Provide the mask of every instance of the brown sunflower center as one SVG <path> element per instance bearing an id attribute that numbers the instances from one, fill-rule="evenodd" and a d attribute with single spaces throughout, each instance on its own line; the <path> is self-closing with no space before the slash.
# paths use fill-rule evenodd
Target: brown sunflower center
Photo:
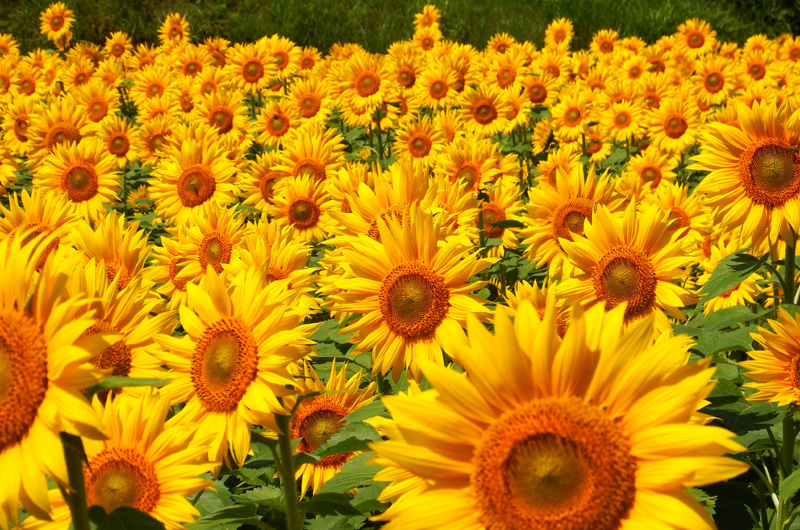
<path id="1" fill-rule="evenodd" d="M 408 148 L 411 155 L 416 158 L 426 157 L 430 152 L 432 145 L 432 141 L 428 135 L 423 133 L 419 133 L 409 138 L 408 144 Z"/>
<path id="2" fill-rule="evenodd" d="M 191 378 L 198 397 L 208 410 L 221 413 L 235 410 L 250 384 L 255 379 L 257 371 L 257 347 L 251 331 L 247 325 L 237 318 L 224 318 L 207 327 L 197 343 L 192 361 Z"/>
<path id="3" fill-rule="evenodd" d="M 110 371 L 110 375 L 117 376 L 125 376 L 129 374 L 132 366 L 132 349 L 126 344 L 124 340 L 120 340 L 102 351 L 92 362 L 98 368 Z M 106 321 L 99 321 L 84 332 L 82 336 L 89 336 L 100 333 L 116 333 L 119 331 Z"/>
<path id="4" fill-rule="evenodd" d="M 399 72 L 398 76 L 398 80 L 399 84 L 405 88 L 411 88 L 415 83 L 415 75 L 413 71 L 408 69 L 404 69 Z"/>
<path id="5" fill-rule="evenodd" d="M 0 451 L 19 443 L 27 434 L 37 416 L 38 410 L 44 399 L 48 387 L 47 364 L 47 345 L 36 322 L 27 315 L 13 310 L 3 309 L 0 313 Z"/>
<path id="6" fill-rule="evenodd" d="M 800 155 L 785 140 L 768 137 L 753 143 L 741 155 L 738 167 L 739 175 L 746 194 L 753 202 L 770 208 L 782 206 L 788 201 L 797 197 L 800 190 Z"/>
<path id="7" fill-rule="evenodd" d="M 296 164 L 293 171 L 293 176 L 312 177 L 319 179 L 325 179 L 327 175 L 324 165 L 317 160 L 308 158 L 298 161 Z"/>
<path id="8" fill-rule="evenodd" d="M 657 282 L 655 271 L 649 256 L 635 249 L 625 246 L 620 246 L 612 249 L 605 253 L 598 263 L 593 274 L 593 283 L 597 298 L 606 302 L 606 307 L 610 309 L 623 302 L 628 303 L 625 313 L 625 320 L 629 321 L 648 314 L 652 311 L 655 300 L 655 293 Z"/>
<path id="9" fill-rule="evenodd" d="M 536 82 L 530 85 L 528 89 L 528 94 L 530 99 L 533 104 L 540 104 L 546 100 L 547 96 L 547 89 L 541 82 Z"/>
<path id="10" fill-rule="evenodd" d="M 480 183 L 480 169 L 472 165 L 465 165 L 458 169 L 455 174 L 453 180 L 455 182 L 462 178 L 465 182 L 468 190 L 474 189 Z"/>
<path id="11" fill-rule="evenodd" d="M 243 78 L 250 83 L 256 83 L 263 77 L 264 73 L 263 65 L 259 61 L 255 60 L 250 60 L 243 65 L 242 72 Z"/>
<path id="12" fill-rule="evenodd" d="M 682 231 L 678 237 L 679 239 L 685 236 L 689 232 L 691 225 L 691 218 L 681 207 L 671 207 L 669 214 L 669 218 L 670 222 L 669 227 L 670 230 L 677 230 Z"/>
<path id="13" fill-rule="evenodd" d="M 80 135 L 75 125 L 69 122 L 60 122 L 50 128 L 47 132 L 45 142 L 48 150 L 52 150 L 55 145 L 67 142 L 76 142 L 80 139 Z"/>
<path id="14" fill-rule="evenodd" d="M 199 62 L 195 61 L 190 61 L 185 64 L 184 69 L 184 74 L 192 76 L 196 75 L 200 71 L 202 71 L 202 66 Z"/>
<path id="15" fill-rule="evenodd" d="M 695 49 L 701 47 L 705 42 L 705 37 L 702 33 L 696 32 L 692 32 L 687 36 L 686 40 L 687 44 L 690 48 Z"/>
<path id="16" fill-rule="evenodd" d="M 179 257 L 174 257 L 170 262 L 168 270 L 169 275 L 169 279 L 173 284 L 178 291 L 185 291 L 186 289 L 187 280 L 178 279 L 177 276 L 179 272 L 179 265 L 183 260 Z"/>
<path id="17" fill-rule="evenodd" d="M 688 125 L 685 119 L 681 116 L 672 116 L 664 122 L 665 134 L 669 137 L 675 139 L 681 138 L 688 129 Z"/>
<path id="18" fill-rule="evenodd" d="M 305 118 L 313 117 L 318 113 L 321 107 L 321 102 L 318 98 L 313 95 L 309 94 L 302 97 L 300 101 L 300 107 L 302 115 Z"/>
<path id="19" fill-rule="evenodd" d="M 483 125 L 493 122 L 498 116 L 497 110 L 491 102 L 483 100 L 474 107 L 473 116 L 474 120 Z"/>
<path id="20" fill-rule="evenodd" d="M 582 115 L 580 109 L 573 107 L 566 112 L 564 116 L 564 121 L 567 126 L 574 126 L 580 122 Z"/>
<path id="21" fill-rule="evenodd" d="M 167 144 L 166 136 L 163 134 L 156 134 L 152 136 L 148 142 L 148 150 L 151 154 L 155 155 L 159 150 Z"/>
<path id="22" fill-rule="evenodd" d="M 292 421 L 290 436 L 294 439 L 301 438 L 296 449 L 301 452 L 311 453 L 326 443 L 344 424 L 343 418 L 348 414 L 348 410 L 328 397 L 323 396 L 307 400 L 301 405 Z M 323 457 L 316 465 L 326 467 L 337 467 L 343 465 L 354 453 L 345 453 Z"/>
<path id="23" fill-rule="evenodd" d="M 627 126 L 632 122 L 631 117 L 629 113 L 625 112 L 621 112 L 616 115 L 615 119 L 615 123 L 618 128 L 623 128 Z"/>
<path id="24" fill-rule="evenodd" d="M 650 183 L 652 188 L 657 187 L 660 182 L 662 175 L 660 169 L 656 167 L 650 166 L 643 169 L 640 174 L 642 181 L 646 183 Z"/>
<path id="25" fill-rule="evenodd" d="M 105 450 L 91 459 L 88 466 L 84 466 L 84 475 L 86 484 L 87 502 L 90 506 L 97 505 L 101 506 L 109 513 L 119 507 L 131 507 L 148 513 L 155 509 L 161 496 L 158 479 L 154 467 L 137 451 L 133 449 L 113 447 Z"/>
<path id="26" fill-rule="evenodd" d="M 503 226 L 494 226 L 494 223 L 505 220 L 506 217 L 504 209 L 496 204 L 483 202 L 482 207 L 483 230 L 487 238 L 497 238 L 501 237 L 505 229 Z"/>
<path id="27" fill-rule="evenodd" d="M 125 50 L 123 46 L 119 43 L 115 43 L 111 48 L 111 54 L 116 57 L 118 57 L 123 54 Z"/>
<path id="28" fill-rule="evenodd" d="M 70 200 L 74 202 L 80 202 L 88 200 L 92 198 L 97 194 L 99 186 L 98 176 L 94 168 L 88 165 L 74 166 L 63 174 L 61 182 L 61 189 L 66 192 Z"/>
<path id="29" fill-rule="evenodd" d="M 154 81 L 147 90 L 147 94 L 149 98 L 152 98 L 163 95 L 165 88 L 159 83 Z"/>
<path id="30" fill-rule="evenodd" d="M 380 78 L 375 73 L 367 71 L 368 72 L 363 72 L 356 77 L 355 85 L 357 93 L 362 97 L 367 97 L 374 94 L 379 90 L 380 84 Z"/>
<path id="31" fill-rule="evenodd" d="M 425 265 L 417 262 L 400 264 L 388 274 L 381 286 L 379 298 L 382 315 L 389 328 L 395 333 L 409 340 L 431 337 L 449 312 L 449 291 L 444 282 L 444 278 Z"/>
<path id="32" fill-rule="evenodd" d="M 50 20 L 50 25 L 52 30 L 56 31 L 61 29 L 64 25 L 64 21 L 65 22 L 63 17 L 56 15 L 58 16 L 53 16 Z"/>
<path id="33" fill-rule="evenodd" d="M 599 48 L 602 53 L 607 53 L 611 52 L 614 48 L 614 44 L 613 42 L 608 40 L 604 40 L 599 44 Z"/>
<path id="34" fill-rule="evenodd" d="M 751 77 L 756 80 L 760 80 L 764 77 L 766 73 L 766 69 L 764 65 L 760 63 L 754 63 L 748 68 L 748 72 Z"/>
<path id="35" fill-rule="evenodd" d="M 28 138 L 26 135 L 28 127 L 28 122 L 21 118 L 17 118 L 14 122 L 13 129 L 15 135 L 18 141 L 23 142 L 27 142 Z"/>
<path id="36" fill-rule="evenodd" d="M 302 230 L 315 227 L 319 220 L 321 213 L 320 208 L 313 199 L 300 197 L 293 200 L 288 209 L 288 215 L 290 223 L 296 228 Z"/>
<path id="37" fill-rule="evenodd" d="M 188 167 L 184 170 L 178 180 L 177 187 L 178 195 L 181 202 L 184 206 L 190 207 L 194 207 L 202 204 L 213 196 L 216 188 L 215 179 L 206 166 L 198 165 Z"/>
<path id="38" fill-rule="evenodd" d="M 791 360 L 789 364 L 788 371 L 788 376 L 796 395 L 800 396 L 800 354 L 796 354 Z"/>
<path id="39" fill-rule="evenodd" d="M 630 451 L 630 444 L 618 425 L 599 409 L 577 398 L 567 397 L 529 401 L 505 413 L 485 431 L 473 457 L 474 469 L 470 480 L 472 493 L 479 511 L 479 522 L 489 530 L 526 530 L 532 528 L 546 528 L 552 530 L 616 530 L 628 515 L 635 501 L 636 462 Z"/>
<path id="40" fill-rule="evenodd" d="M 272 267 L 268 267 L 268 268 L 265 274 L 265 279 L 267 284 L 272 283 L 270 282 L 276 281 L 287 278 L 286 272 L 278 268 Z"/>
<path id="41" fill-rule="evenodd" d="M 208 265 L 211 265 L 217 273 L 221 273 L 223 269 L 223 264 L 230 263 L 233 248 L 229 238 L 225 234 L 215 231 L 206 235 L 201 242 L 199 249 L 199 263 L 204 273 Z"/>
<path id="42" fill-rule="evenodd" d="M 219 107 L 213 110 L 209 114 L 209 125 L 217 127 L 219 129 L 219 133 L 222 134 L 229 132 L 233 127 L 233 120 L 234 118 L 233 113 L 228 107 Z"/>
<path id="43" fill-rule="evenodd" d="M 124 156 L 128 151 L 130 147 L 129 141 L 127 137 L 124 133 L 116 133 L 110 137 L 107 144 L 110 153 L 116 156 Z"/>
<path id="44" fill-rule="evenodd" d="M 588 218 L 591 222 L 593 202 L 588 199 L 584 198 L 572 198 L 557 208 L 553 215 L 553 228 L 557 243 L 559 238 L 563 238 L 573 242 L 572 233 L 584 236 L 584 221 Z"/>
<path id="45" fill-rule="evenodd" d="M 104 101 L 99 99 L 94 101 L 93 101 L 89 107 L 89 119 L 94 122 L 98 122 L 108 114 L 108 104 Z"/>
<path id="46" fill-rule="evenodd" d="M 724 84 L 724 80 L 721 74 L 717 73 L 712 73 L 705 77 L 705 87 L 707 91 L 714 93 L 718 92 L 722 89 Z"/>
<path id="47" fill-rule="evenodd" d="M 285 116 L 276 114 L 269 118 L 268 122 L 268 129 L 269 133 L 273 136 L 282 136 L 289 130 L 290 126 L 289 119 Z"/>
<path id="48" fill-rule="evenodd" d="M 448 89 L 447 85 L 443 82 L 438 80 L 431 84 L 430 91 L 430 95 L 435 99 L 439 99 L 443 98 L 446 94 Z"/>
<path id="49" fill-rule="evenodd" d="M 125 266 L 115 261 L 106 261 L 106 275 L 109 282 L 113 282 L 115 278 L 119 275 L 119 279 L 117 285 L 119 290 L 124 289 L 129 283 L 131 279 L 131 274 Z"/>
<path id="50" fill-rule="evenodd" d="M 393 219 L 402 224 L 407 215 L 410 213 L 410 207 L 406 204 L 398 204 L 390 207 L 379 213 L 371 223 L 367 235 L 375 241 L 381 242 L 380 231 L 378 227 L 378 220 L 379 218 L 388 223 Z"/>
<path id="51" fill-rule="evenodd" d="M 271 200 L 274 195 L 274 187 L 277 179 L 280 175 L 276 172 L 268 172 L 261 178 L 259 187 L 261 194 L 265 201 L 271 203 Z"/>
<path id="52" fill-rule="evenodd" d="M 502 88 L 504 88 L 511 84 L 514 80 L 515 76 L 510 66 L 504 66 L 498 71 L 497 76 L 498 85 Z"/>

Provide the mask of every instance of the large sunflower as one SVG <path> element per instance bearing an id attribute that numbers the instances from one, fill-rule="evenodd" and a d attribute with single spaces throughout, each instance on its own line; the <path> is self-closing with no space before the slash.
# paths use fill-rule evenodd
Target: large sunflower
<path id="1" fill-rule="evenodd" d="M 504 309 L 497 309 L 493 337 L 475 318 L 469 321 L 469 343 L 459 343 L 456 350 L 468 377 L 429 362 L 421 363 L 426 377 L 438 394 L 433 397 L 387 397 L 383 399 L 394 420 L 389 440 L 372 444 L 379 457 L 429 482 L 432 486 L 402 499 L 401 505 L 380 517 L 390 519 L 386 530 L 518 530 L 530 528 L 616 530 L 647 528 L 709 530 L 715 527 L 707 511 L 683 489 L 712 483 L 744 473 L 748 465 L 722 456 L 743 449 L 726 429 L 689 423 L 711 389 L 712 370 L 707 362 L 685 364 L 689 356 L 686 337 L 654 339 L 652 318 L 625 332 L 623 307 L 605 313 L 599 306 L 584 314 L 577 310 L 563 340 L 558 338 L 555 304 L 549 306 L 542 321 L 533 307 L 523 302 L 513 323 Z"/>
<path id="2" fill-rule="evenodd" d="M 793 241 L 791 231 L 800 231 L 800 156 L 796 148 L 800 140 L 800 113 L 791 114 L 790 106 L 785 103 L 778 108 L 775 103 L 767 104 L 754 103 L 752 109 L 740 104 L 737 109 L 739 128 L 719 123 L 708 124 L 706 133 L 703 137 L 701 154 L 694 157 L 694 169 L 710 171 L 695 190 L 706 195 L 706 203 L 717 211 L 716 221 L 726 230 L 741 229 L 743 242 L 758 249 L 763 242 L 773 246 L 780 238 L 788 242 Z"/>
<path id="3" fill-rule="evenodd" d="M 231 285 L 226 286 L 226 279 L 209 267 L 204 288 L 187 284 L 187 303 L 180 308 L 181 324 L 188 334 L 180 338 L 164 335 L 154 337 L 167 351 L 154 353 L 173 370 L 174 379 L 163 388 L 170 396 L 173 403 L 186 402 L 185 407 L 167 423 L 172 425 L 187 421 L 199 422 L 198 436 L 214 435 L 208 446 L 209 460 L 231 462 L 227 454 L 229 446 L 235 465 L 242 465 L 250 449 L 251 424 L 261 424 L 276 429 L 272 413 L 286 413 L 278 398 L 291 394 L 294 382 L 287 368 L 294 361 L 311 352 L 309 338 L 315 325 L 299 325 L 306 316 L 292 306 L 296 294 L 285 289 L 285 282 L 264 283 L 265 273 L 252 269 L 239 275 Z"/>
<path id="4" fill-rule="evenodd" d="M 0 527 L 7 529 L 9 521 L 18 525 L 18 502 L 32 515 L 46 519 L 49 507 L 45 474 L 65 488 L 69 482 L 59 435 L 61 431 L 96 439 L 103 437 L 101 420 L 80 392 L 99 380 L 100 374 L 88 362 L 115 339 L 115 335 L 101 334 L 90 341 L 82 340 L 82 335 L 94 322 L 90 313 L 85 313 L 81 297 L 67 298 L 64 288 L 76 263 L 58 251 L 52 253 L 37 275 L 36 265 L 52 240 L 52 236 L 40 235 L 26 245 L 21 246 L 26 234 L 22 230 L 16 236 L 0 245 L 0 277 L 4 278 L 0 298 L 0 381 L 2 396 L 0 403 L 0 468 L 4 471 L 0 487 Z"/>
<path id="5" fill-rule="evenodd" d="M 412 207 L 408 214 L 408 222 L 402 223 L 392 216 L 377 221 L 381 243 L 363 235 L 343 251 L 342 267 L 347 271 L 337 285 L 341 291 L 329 297 L 329 309 L 340 318 L 353 314 L 362 315 L 344 329 L 342 333 L 357 332 L 351 340 L 356 344 L 356 353 L 372 350 L 373 374 L 384 374 L 390 371 L 396 381 L 405 369 L 408 377 L 418 380 L 422 377 L 419 361 L 424 358 L 443 364 L 443 350 L 452 353 L 468 314 L 486 318 L 491 312 L 483 305 L 484 301 L 467 293 L 484 287 L 485 282 L 469 282 L 470 278 L 489 266 L 493 260 L 480 259 L 465 246 L 461 237 L 455 236 L 440 242 L 441 221 Z"/>
<path id="6" fill-rule="evenodd" d="M 561 246 L 574 267 L 578 270 L 573 277 L 558 285 L 557 293 L 569 304 L 578 303 L 586 307 L 599 303 L 609 309 L 626 302 L 625 317 L 627 323 L 655 313 L 658 325 L 665 329 L 670 325 L 662 309 L 677 319 L 686 319 L 679 308 L 694 302 L 693 296 L 684 288 L 671 281 L 685 274 L 684 268 L 689 266 L 696 260 L 686 253 L 679 239 L 680 232 L 671 230 L 667 214 L 654 205 L 637 213 L 636 203 L 632 202 L 627 208 L 622 219 L 613 217 L 607 207 L 599 204 L 591 222 L 584 220 L 584 237 L 573 235 L 573 241 L 561 238 Z"/>

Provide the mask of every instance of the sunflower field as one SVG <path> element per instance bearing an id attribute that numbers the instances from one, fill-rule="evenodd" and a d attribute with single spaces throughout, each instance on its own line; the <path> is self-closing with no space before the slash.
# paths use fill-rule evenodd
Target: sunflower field
<path id="1" fill-rule="evenodd" d="M 561 18 L 549 24 L 543 46 L 497 33 L 483 50 L 443 38 L 439 10 L 430 4 L 415 16 L 413 36 L 376 55 L 357 44 L 337 44 L 324 53 L 277 35 L 242 44 L 212 37 L 198 43 L 179 12 L 165 17 L 156 47 L 115 31 L 103 45 L 73 41 L 74 12 L 60 1 L 41 13 L 41 32 L 51 44 L 24 54 L 13 34 L 0 37 L 0 529 L 477 530 L 800 530 L 800 280 L 796 252 L 800 222 L 800 37 L 752 35 L 743 45 L 721 41 L 708 22 L 692 18 L 653 43 L 607 30 L 596 32 L 588 49 L 574 49 L 574 22 Z"/>

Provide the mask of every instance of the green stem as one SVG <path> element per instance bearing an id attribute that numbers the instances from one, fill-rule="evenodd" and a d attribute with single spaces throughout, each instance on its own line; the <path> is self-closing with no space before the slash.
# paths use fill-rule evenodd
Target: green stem
<path id="1" fill-rule="evenodd" d="M 501 293 L 505 298 L 507 286 L 506 269 L 506 265 L 501 263 L 499 266 L 500 277 L 501 283 Z"/>
<path id="2" fill-rule="evenodd" d="M 200 498 L 206 490 L 207 489 L 202 489 L 196 493 L 194 497 L 191 498 L 190 502 L 194 507 Z"/>
<path id="3" fill-rule="evenodd" d="M 81 438 L 77 436 L 62 432 L 60 436 L 63 445 L 63 449 L 69 482 L 69 488 L 66 492 L 65 499 L 70 509 L 72 520 L 72 527 L 76 530 L 90 530 L 90 526 L 88 514 L 88 507 L 83 470 L 83 463 L 85 459 L 85 454 Z"/>
<path id="4" fill-rule="evenodd" d="M 384 154 L 381 133 L 381 127 L 382 111 L 381 106 L 379 106 L 376 113 L 377 117 L 376 124 L 376 128 L 378 144 L 378 159 L 381 164 L 384 158 Z"/>
<path id="5" fill-rule="evenodd" d="M 788 477 L 792 472 L 794 460 L 794 447 L 796 435 L 793 419 L 794 409 L 789 409 L 783 419 L 783 443 L 780 466 L 783 474 L 782 479 Z"/>
<path id="6" fill-rule="evenodd" d="M 298 498 L 294 468 L 294 453 L 293 453 L 289 426 L 291 417 L 287 415 L 280 415 L 276 414 L 275 419 L 280 432 L 278 437 L 280 457 L 276 464 L 284 491 L 287 519 L 287 530 L 302 530 L 303 525 L 304 515 L 299 509 Z"/>
<path id="7" fill-rule="evenodd" d="M 786 289 L 784 292 L 784 303 L 793 303 L 794 299 L 795 283 L 795 256 L 796 234 L 792 230 L 792 241 L 786 241 L 786 248 L 784 264 L 784 284 Z"/>
<path id="8" fill-rule="evenodd" d="M 784 277 L 770 262 L 765 262 L 764 267 L 771 271 L 777 279 L 780 286 L 784 293 L 784 299 L 787 295 L 785 294 L 788 292 L 787 285 L 785 281 Z"/>

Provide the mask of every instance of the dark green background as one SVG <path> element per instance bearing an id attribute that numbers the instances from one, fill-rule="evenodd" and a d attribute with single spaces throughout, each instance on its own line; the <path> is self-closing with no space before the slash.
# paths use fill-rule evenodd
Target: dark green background
<path id="1" fill-rule="evenodd" d="M 166 14 L 175 11 L 185 14 L 190 22 L 195 40 L 211 36 L 220 36 L 236 41 L 251 41 L 265 35 L 279 33 L 302 45 L 314 45 L 325 51 L 335 42 L 359 42 L 372 51 L 383 51 L 394 41 L 411 37 L 413 30 L 413 15 L 429 2 L 397 0 L 216 0 L 67 0 L 67 4 L 75 11 L 77 20 L 72 29 L 76 39 L 100 43 L 113 31 L 124 30 L 137 42 L 147 41 L 156 42 L 158 29 Z M 698 17 L 709 21 L 722 39 L 742 43 L 750 35 L 763 32 L 772 38 L 784 32 L 800 33 L 800 7 L 797 0 L 663 0 L 530 0 L 440 0 L 435 2 L 443 15 L 441 28 L 446 38 L 471 43 L 482 48 L 493 34 L 504 31 L 521 40 L 530 40 L 541 46 L 547 23 L 561 16 L 572 19 L 576 27 L 575 48 L 587 47 L 595 30 L 615 28 L 624 36 L 637 35 L 651 43 L 662 35 L 674 32 L 677 26 L 688 18 Z M 39 13 L 50 4 L 50 0 L 0 0 L 0 32 L 14 34 L 25 51 L 49 44 L 39 32 Z"/>

